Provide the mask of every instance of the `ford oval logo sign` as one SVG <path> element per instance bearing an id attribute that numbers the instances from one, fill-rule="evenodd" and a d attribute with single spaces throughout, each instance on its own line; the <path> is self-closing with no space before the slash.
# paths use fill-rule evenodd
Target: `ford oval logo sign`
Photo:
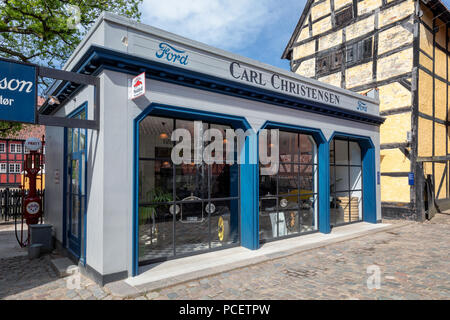
<path id="1" fill-rule="evenodd" d="M 358 101 L 358 103 L 357 110 L 360 111 L 366 112 L 368 111 L 367 106 L 367 104 L 361 101 Z"/>
<path id="2" fill-rule="evenodd" d="M 188 54 L 185 53 L 185 51 L 176 48 L 164 42 L 159 44 L 159 48 L 160 48 L 155 54 L 157 58 L 166 60 L 173 63 L 178 63 L 182 65 L 188 65 Z"/>

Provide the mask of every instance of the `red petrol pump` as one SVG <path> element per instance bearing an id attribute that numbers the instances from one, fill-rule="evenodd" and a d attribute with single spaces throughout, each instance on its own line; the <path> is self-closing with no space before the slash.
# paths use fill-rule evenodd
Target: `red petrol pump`
<path id="1" fill-rule="evenodd" d="M 44 160 L 43 147 L 44 149 L 44 137 L 43 136 L 41 141 L 37 138 L 30 138 L 26 140 L 25 147 L 30 153 L 25 154 L 24 165 L 24 178 L 22 188 L 22 208 L 21 231 L 21 235 L 20 240 L 17 234 L 17 227 L 16 230 L 16 237 L 22 248 L 29 244 L 30 236 L 30 225 L 37 224 L 41 221 L 42 223 L 42 201 L 37 192 L 37 183 L 38 177 L 43 168 Z M 24 221 L 28 227 L 28 236 L 26 240 L 23 239 Z M 29 189 L 27 194 L 25 191 L 25 182 L 28 181 Z M 40 178 L 41 182 L 41 191 L 42 189 L 42 174 Z"/>

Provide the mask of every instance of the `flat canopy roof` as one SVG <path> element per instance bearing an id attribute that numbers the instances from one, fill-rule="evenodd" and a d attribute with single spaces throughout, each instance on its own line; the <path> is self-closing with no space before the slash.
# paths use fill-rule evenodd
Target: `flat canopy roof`
<path id="1" fill-rule="evenodd" d="M 144 65 L 165 66 L 179 75 L 194 75 L 201 79 L 205 76 L 208 80 L 215 79 L 224 82 L 211 83 L 209 88 L 213 91 L 224 85 L 223 92 L 227 91 L 231 92 L 241 88 L 249 90 L 238 90 L 235 95 L 243 94 L 243 98 L 260 99 L 268 103 L 281 102 L 287 106 L 291 104 L 301 109 L 302 104 L 323 106 L 327 109 L 348 112 L 357 116 L 373 118 L 373 123 L 379 123 L 384 121 L 379 116 L 379 101 L 347 90 L 304 77 L 286 70 L 272 66 L 191 40 L 111 13 L 103 13 L 65 64 L 64 69 L 79 72 L 95 73 L 96 66 L 99 62 L 94 59 L 110 59 L 121 60 L 120 64 L 115 64 L 115 70 L 123 68 L 125 73 L 128 65 L 133 66 L 134 73 L 145 71 Z M 50 91 L 54 93 L 68 85 L 60 82 L 54 84 Z M 45 113 L 49 106 L 45 105 L 41 112 Z M 178 76 L 177 80 L 182 81 L 183 76 Z M 73 89 L 63 95 L 68 96 Z M 136 69 L 137 64 L 142 67 Z M 92 71 L 85 67 L 90 66 Z"/>

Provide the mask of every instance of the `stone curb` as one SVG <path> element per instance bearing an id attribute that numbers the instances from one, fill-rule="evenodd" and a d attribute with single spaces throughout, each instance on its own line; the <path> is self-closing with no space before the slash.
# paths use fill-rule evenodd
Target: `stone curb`
<path id="1" fill-rule="evenodd" d="M 288 250 L 253 258 L 252 258 L 218 267 L 213 267 L 169 278 L 152 282 L 137 286 L 133 286 L 127 283 L 123 280 L 115 282 L 105 285 L 105 289 L 111 294 L 123 298 L 134 298 L 138 296 L 143 295 L 149 292 L 197 280 L 219 274 L 225 272 L 252 266 L 258 264 L 283 258 L 306 251 L 320 248 L 337 243 L 366 236 L 371 234 L 388 231 L 405 227 L 415 223 L 410 223 L 394 224 L 379 228 L 370 230 L 366 230 L 334 239 L 325 240 L 315 243 L 302 246 Z"/>

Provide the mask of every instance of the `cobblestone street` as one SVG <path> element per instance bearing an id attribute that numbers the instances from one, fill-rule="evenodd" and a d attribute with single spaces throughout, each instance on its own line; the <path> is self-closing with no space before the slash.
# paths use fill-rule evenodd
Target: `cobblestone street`
<path id="1" fill-rule="evenodd" d="M 134 299 L 308 299 L 450 299 L 450 215 L 438 214 L 433 220 L 422 223 L 395 221 L 385 221 L 399 224 L 399 228 L 381 232 L 337 243 L 291 256 L 270 261 L 240 269 L 148 293 Z M 86 278 L 81 277 L 80 287 L 76 289 L 69 289 L 75 283 L 69 278 L 59 278 L 50 266 L 50 257 L 46 256 L 39 259 L 30 261 L 26 256 L 0 259 L 0 299 L 121 299 L 111 295 L 102 288 Z M 380 289 L 367 289 L 368 266 L 378 266 L 380 270 Z"/>

